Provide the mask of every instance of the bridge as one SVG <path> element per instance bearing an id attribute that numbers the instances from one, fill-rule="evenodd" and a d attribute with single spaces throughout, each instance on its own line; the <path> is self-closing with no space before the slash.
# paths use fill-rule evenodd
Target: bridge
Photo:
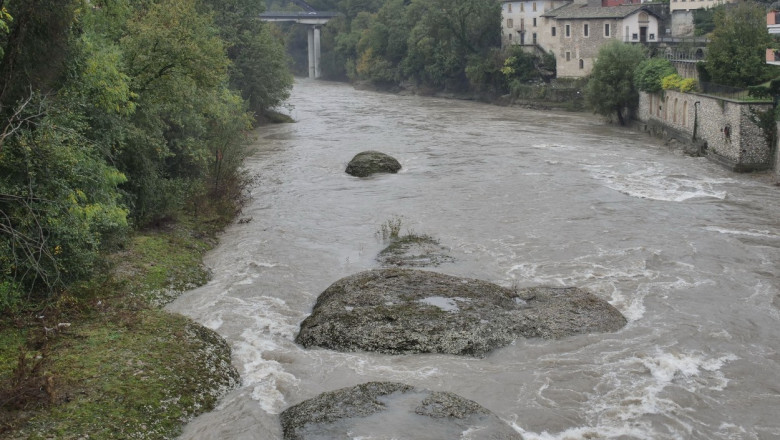
<path id="1" fill-rule="evenodd" d="M 260 20 L 270 22 L 293 22 L 303 24 L 309 26 L 308 31 L 308 69 L 310 78 L 320 78 L 320 59 L 321 55 L 320 42 L 320 29 L 331 19 L 341 15 L 340 13 L 330 12 L 319 12 L 302 0 L 290 0 L 304 10 L 304 12 L 268 12 L 260 14 Z"/>

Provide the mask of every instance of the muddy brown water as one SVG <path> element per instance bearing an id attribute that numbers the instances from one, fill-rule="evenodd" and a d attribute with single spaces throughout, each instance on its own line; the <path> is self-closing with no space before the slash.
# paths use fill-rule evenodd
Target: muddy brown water
<path id="1" fill-rule="evenodd" d="M 288 110 L 298 123 L 259 128 L 248 167 L 259 179 L 242 217 L 252 220 L 230 226 L 205 261 L 215 274 L 211 282 L 182 296 L 167 308 L 189 316 L 220 333 L 233 348 L 233 359 L 244 384 L 224 398 L 217 409 L 190 422 L 182 439 L 281 439 L 278 414 L 287 407 L 323 392 L 374 380 L 396 381 L 427 389 L 454 392 L 487 407 L 528 439 L 780 439 L 780 201 L 777 188 L 754 176 L 734 174 L 702 158 L 686 157 L 641 134 L 612 126 L 591 115 L 536 111 L 433 98 L 398 96 L 355 90 L 346 85 L 298 80 Z M 520 340 L 481 359 L 442 355 L 384 355 L 304 349 L 293 342 L 299 323 L 309 314 L 318 294 L 339 278 L 378 266 L 375 257 L 383 246 L 376 234 L 385 221 L 400 216 L 403 230 L 432 235 L 456 258 L 435 270 L 512 286 L 583 286 L 613 304 L 630 320 L 618 333 L 583 335 L 559 341 Z M 360 179 L 343 173 L 353 154 L 373 148 L 394 156 L 404 165 L 401 173 Z M 378 426 L 366 439 L 393 439 L 394 426 Z"/>

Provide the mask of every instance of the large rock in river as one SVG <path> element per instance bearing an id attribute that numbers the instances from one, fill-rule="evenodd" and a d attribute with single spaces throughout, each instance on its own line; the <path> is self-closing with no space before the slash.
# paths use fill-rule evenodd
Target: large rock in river
<path id="1" fill-rule="evenodd" d="M 400 163 L 394 158 L 386 154 L 376 151 L 366 151 L 357 154 L 348 164 L 345 171 L 349 174 L 358 177 L 366 177 L 376 173 L 397 173 L 401 168 Z"/>
<path id="2" fill-rule="evenodd" d="M 285 440 L 313 440 L 361 438 L 435 440 L 470 438 L 490 440 L 522 440 L 521 436 L 493 413 L 476 403 L 449 392 L 434 392 L 399 383 L 385 382 L 371 382 L 331 392 L 327 392 L 282 411 L 280 416 Z"/>
<path id="3" fill-rule="evenodd" d="M 428 271 L 405 269 L 377 269 L 345 277 L 328 287 L 318 298 L 312 314 L 303 321 L 296 342 L 306 347 L 316 346 L 342 351 L 373 351 L 392 354 L 413 353 L 443 353 L 482 356 L 494 349 L 508 344 L 518 337 L 558 338 L 579 333 L 615 331 L 625 326 L 626 318 L 607 302 L 586 291 L 576 288 L 537 287 L 520 289 L 509 289 L 484 281 L 456 277 Z"/>

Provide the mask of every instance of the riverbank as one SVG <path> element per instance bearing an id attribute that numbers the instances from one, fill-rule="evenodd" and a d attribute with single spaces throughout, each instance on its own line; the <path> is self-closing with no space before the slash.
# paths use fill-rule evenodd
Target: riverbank
<path id="1" fill-rule="evenodd" d="M 519 84 L 513 87 L 509 94 L 501 94 L 475 91 L 467 92 L 453 92 L 419 87 L 409 83 L 397 85 L 382 86 L 366 81 L 348 83 L 358 90 L 363 90 L 401 95 L 415 95 L 449 99 L 481 102 L 501 106 L 509 106 L 539 110 L 556 110 L 576 112 L 587 111 L 582 91 L 587 81 L 582 80 L 556 79 L 548 83 Z"/>
<path id="2" fill-rule="evenodd" d="M 219 397 L 239 384 L 239 375 L 231 363 L 230 348 L 220 336 L 190 319 L 163 311 L 161 307 L 183 292 L 206 282 L 210 275 L 201 262 L 203 255 L 217 243 L 216 235 L 233 217 L 217 214 L 205 215 L 201 212 L 199 216 L 183 215 L 176 221 L 136 233 L 121 250 L 106 256 L 105 269 L 101 275 L 62 294 L 56 302 L 41 310 L 29 311 L 0 319 L 0 437 L 9 439 L 66 438 L 108 439 L 117 438 L 168 439 L 177 436 L 186 422 L 196 415 L 213 409 Z"/>

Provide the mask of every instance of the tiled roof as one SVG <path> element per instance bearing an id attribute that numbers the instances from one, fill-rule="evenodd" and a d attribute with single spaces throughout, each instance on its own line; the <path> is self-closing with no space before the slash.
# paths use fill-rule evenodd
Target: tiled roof
<path id="1" fill-rule="evenodd" d="M 590 7 L 586 5 L 571 3 L 550 11 L 541 16 L 561 19 L 588 19 L 611 18 L 617 19 L 626 17 L 636 12 L 641 9 L 643 9 L 650 14 L 655 16 L 656 14 L 649 10 L 645 9 L 643 5 L 626 5 L 607 7 Z"/>

